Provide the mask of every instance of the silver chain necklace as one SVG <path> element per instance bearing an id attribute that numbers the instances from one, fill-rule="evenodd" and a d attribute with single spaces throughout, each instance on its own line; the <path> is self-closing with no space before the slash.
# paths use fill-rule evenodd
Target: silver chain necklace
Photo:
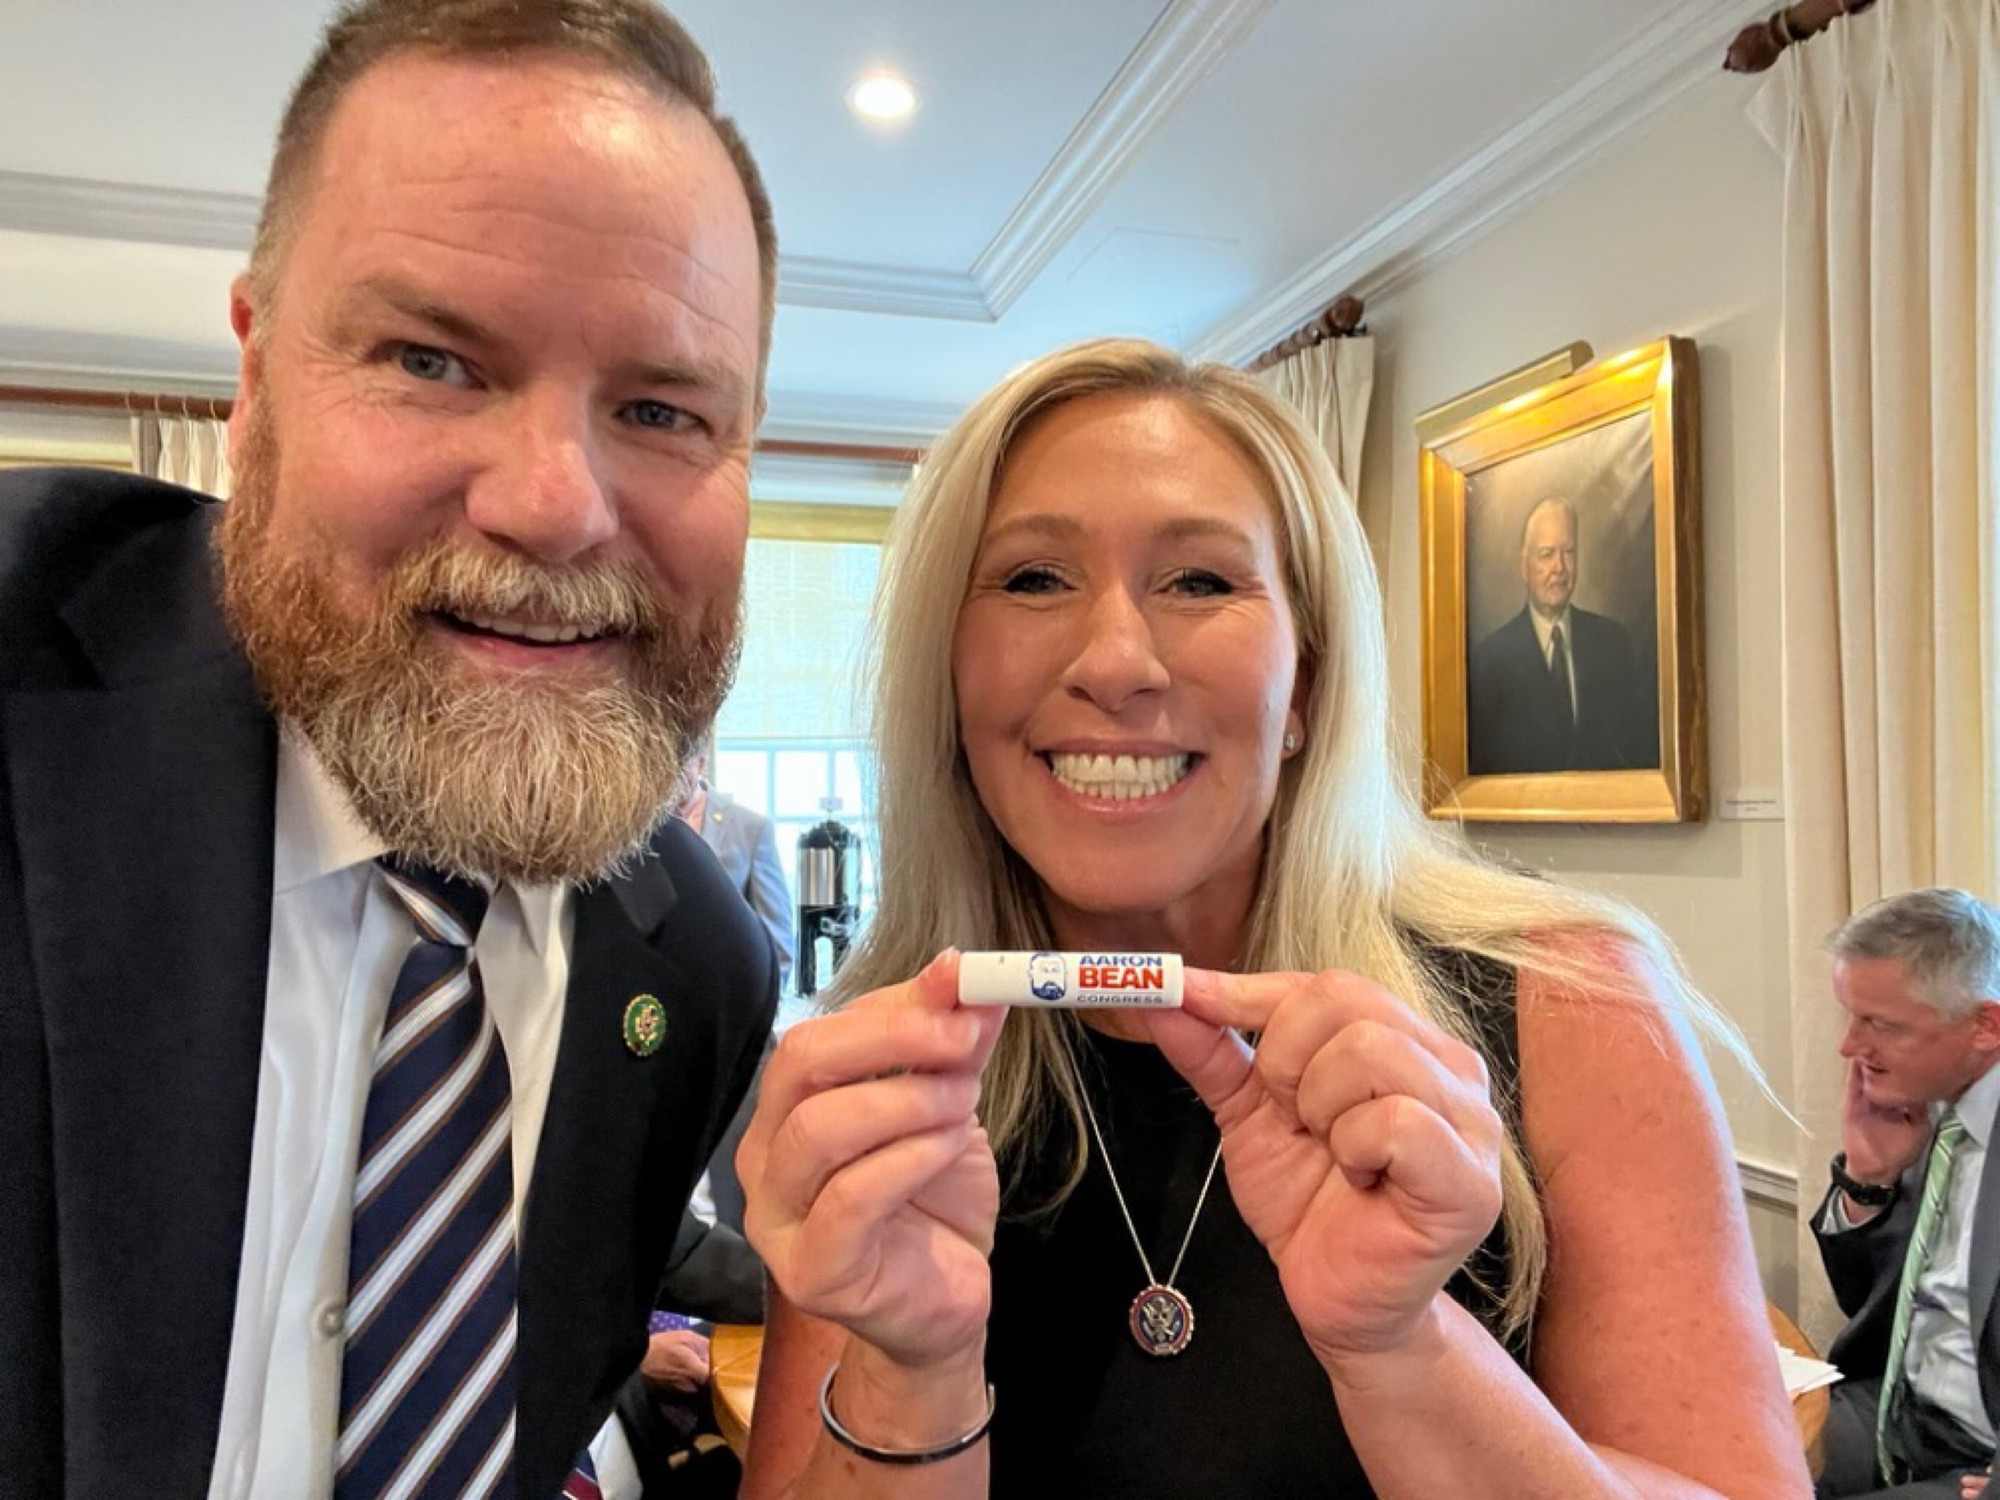
<path id="1" fill-rule="evenodd" d="M 1188 1346 L 1194 1330 L 1194 1313 L 1188 1298 L 1174 1286 L 1206 1201 L 1223 1150 L 1219 1139 L 1178 1251 L 1164 1283 L 1156 1277 L 1117 1178 L 1086 1089 L 1080 1089 L 1086 1117 L 1148 1284 L 1132 1302 L 1127 1321 L 1134 1341 L 1143 1352 L 1160 1357 L 1176 1355 Z"/>

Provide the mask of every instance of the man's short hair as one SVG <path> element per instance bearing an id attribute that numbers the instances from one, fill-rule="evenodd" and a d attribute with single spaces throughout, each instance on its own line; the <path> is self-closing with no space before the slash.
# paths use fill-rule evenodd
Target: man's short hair
<path id="1" fill-rule="evenodd" d="M 1524 518 L 1521 529 L 1521 548 L 1524 553 L 1528 550 L 1530 533 L 1536 517 L 1546 510 L 1552 508 L 1559 508 L 1568 518 L 1573 536 L 1579 531 L 1580 524 L 1575 506 L 1565 497 L 1557 495 L 1546 497 L 1531 508 Z"/>
<path id="2" fill-rule="evenodd" d="M 1948 1018 L 1959 1019 L 1972 1012 L 1982 1001 L 2000 999 L 2000 912 L 1963 889 L 1922 888 L 1876 902 L 1851 917 L 1827 939 L 1827 949 L 1835 959 L 1892 959 L 1900 961 L 1924 1002 Z"/>
<path id="3" fill-rule="evenodd" d="M 349 0 L 331 21 L 282 118 L 250 261 L 250 276 L 261 300 L 269 304 L 275 295 L 283 261 L 308 193 L 328 126 L 348 88 L 374 65 L 397 56 L 416 54 L 505 61 L 552 54 L 599 64 L 662 97 L 689 105 L 709 124 L 726 150 L 748 200 L 760 258 L 760 381 L 768 355 L 776 295 L 777 247 L 771 203 L 755 160 L 732 119 L 717 112 L 715 80 L 706 56 L 684 27 L 651 0 Z"/>

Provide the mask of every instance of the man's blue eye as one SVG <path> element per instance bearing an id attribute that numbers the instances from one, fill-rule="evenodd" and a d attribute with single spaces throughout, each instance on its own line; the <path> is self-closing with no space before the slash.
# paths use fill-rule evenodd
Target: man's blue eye
<path id="1" fill-rule="evenodd" d="M 404 344 L 396 351 L 399 367 L 414 378 L 429 382 L 440 382 L 450 378 L 453 367 L 457 362 L 454 356 L 433 347 L 414 344 Z"/>
<path id="2" fill-rule="evenodd" d="M 640 400 L 630 404 L 628 411 L 635 425 L 658 430 L 676 430 L 689 424 L 693 419 L 684 409 L 657 400 Z"/>

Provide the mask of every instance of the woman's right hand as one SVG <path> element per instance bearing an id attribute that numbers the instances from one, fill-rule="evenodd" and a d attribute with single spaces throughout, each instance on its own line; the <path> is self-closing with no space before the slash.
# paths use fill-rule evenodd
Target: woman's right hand
<path id="1" fill-rule="evenodd" d="M 911 981 L 867 994 L 837 1013 L 799 1023 L 784 1035 L 764 1070 L 758 1104 L 736 1159 L 746 1198 L 746 1234 L 781 1293 L 799 1310 L 839 1325 L 905 1368 L 923 1368 L 963 1358 L 980 1347 L 992 1299 L 988 1264 L 1000 1200 L 995 1159 L 976 1112 L 981 1076 L 1007 1011 L 961 1008 L 956 1000 L 958 954 L 947 951 Z"/>

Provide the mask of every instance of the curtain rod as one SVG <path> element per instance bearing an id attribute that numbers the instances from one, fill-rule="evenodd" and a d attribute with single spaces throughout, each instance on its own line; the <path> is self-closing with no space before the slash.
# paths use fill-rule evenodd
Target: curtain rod
<path id="1" fill-rule="evenodd" d="M 1355 336 L 1367 332 L 1363 322 L 1364 306 L 1360 298 L 1344 294 L 1307 323 L 1257 356 L 1246 367 L 1249 372 L 1256 373 L 1328 339 Z"/>
<path id="2" fill-rule="evenodd" d="M 1723 65 L 1725 70 L 1740 73 L 1761 73 L 1771 68 L 1786 49 L 1823 31 L 1838 17 L 1858 15 L 1872 8 L 1878 0 L 1802 0 L 1776 11 L 1766 20 L 1744 28 L 1730 44 Z"/>
<path id="3" fill-rule="evenodd" d="M 136 415 L 152 414 L 226 420 L 234 406 L 230 399 L 151 392 L 131 392 L 0 385 L 0 405 L 24 405 L 73 408 Z M 923 461 L 924 448 L 769 439 L 756 442 L 757 452 L 778 456 L 913 465 Z"/>

